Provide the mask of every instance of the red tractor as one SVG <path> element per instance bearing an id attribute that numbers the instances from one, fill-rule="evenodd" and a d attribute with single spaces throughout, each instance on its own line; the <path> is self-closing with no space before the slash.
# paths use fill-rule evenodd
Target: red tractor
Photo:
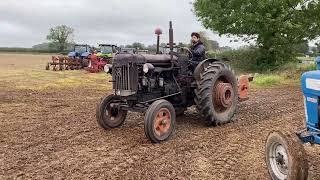
<path id="1" fill-rule="evenodd" d="M 89 58 L 89 64 L 86 70 L 90 72 L 95 73 L 102 71 L 103 71 L 105 65 L 107 64 L 111 64 L 115 53 L 116 53 L 118 48 L 117 47 L 116 45 L 106 44 L 99 44 L 99 49 L 101 50 L 97 53 L 93 53 Z"/>

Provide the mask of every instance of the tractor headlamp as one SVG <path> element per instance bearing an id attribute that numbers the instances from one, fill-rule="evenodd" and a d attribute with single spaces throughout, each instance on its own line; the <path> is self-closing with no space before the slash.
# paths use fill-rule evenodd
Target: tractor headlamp
<path id="1" fill-rule="evenodd" d="M 154 66 L 152 64 L 148 63 L 147 63 L 143 65 L 143 72 L 146 73 L 147 73 L 153 70 L 154 68 Z"/>
<path id="2" fill-rule="evenodd" d="M 112 68 L 112 65 L 108 64 L 107 63 L 104 67 L 104 71 L 107 73 L 110 73 Z"/>
<path id="3" fill-rule="evenodd" d="M 116 90 L 115 92 L 115 96 L 116 95 L 120 96 L 121 95 L 121 91 L 120 90 Z"/>
<path id="4" fill-rule="evenodd" d="M 108 73 L 110 69 L 109 68 L 106 64 L 104 67 L 104 71 L 107 73 Z"/>
<path id="5" fill-rule="evenodd" d="M 149 68 L 146 63 L 145 65 L 144 63 L 143 67 L 143 71 L 144 73 L 148 73 L 149 69 Z"/>

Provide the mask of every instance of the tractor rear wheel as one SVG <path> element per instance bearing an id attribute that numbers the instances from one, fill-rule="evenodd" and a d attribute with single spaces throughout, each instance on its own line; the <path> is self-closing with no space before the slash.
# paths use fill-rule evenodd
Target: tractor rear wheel
<path id="1" fill-rule="evenodd" d="M 127 114 L 126 110 L 119 109 L 116 105 L 121 102 L 121 101 L 120 97 L 112 94 L 106 96 L 102 98 L 100 103 L 97 104 L 96 113 L 96 117 L 99 124 L 99 125 L 105 129 L 114 128 L 120 127 L 124 122 L 126 118 Z"/>
<path id="2" fill-rule="evenodd" d="M 308 163 L 306 158 L 306 154 L 302 144 L 298 138 L 296 134 L 284 134 L 280 132 L 276 131 L 270 132 L 266 141 L 266 147 L 265 145 L 266 150 L 265 155 L 266 153 L 266 162 L 270 175 L 273 180 L 282 180 L 286 179 L 295 180 L 304 180 L 308 179 Z"/>
<path id="3" fill-rule="evenodd" d="M 155 143 L 159 143 L 168 139 L 173 132 L 174 130 L 176 117 L 175 112 L 173 105 L 169 102 L 165 100 L 157 100 L 150 105 L 145 114 L 144 123 L 144 130 L 147 137 L 151 142 Z"/>
<path id="4" fill-rule="evenodd" d="M 200 75 L 201 79 L 197 82 L 197 86 L 198 86 L 195 90 L 195 101 L 197 109 L 208 125 L 219 125 L 224 124 L 230 122 L 235 113 L 237 107 L 238 99 L 237 86 L 237 82 L 236 78 L 234 74 L 229 67 L 223 63 L 219 62 L 213 62 L 208 65 L 203 71 Z"/>

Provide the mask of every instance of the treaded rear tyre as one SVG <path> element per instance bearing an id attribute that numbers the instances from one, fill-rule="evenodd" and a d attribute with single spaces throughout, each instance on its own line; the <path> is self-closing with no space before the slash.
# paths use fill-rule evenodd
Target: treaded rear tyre
<path id="1" fill-rule="evenodd" d="M 195 95 L 196 95 L 194 100 L 198 111 L 205 121 L 207 125 L 221 125 L 227 123 L 231 121 L 234 115 L 237 108 L 238 99 L 237 82 L 236 78 L 229 66 L 221 62 L 213 62 L 208 65 L 200 74 L 200 79 L 197 83 L 197 87 L 195 90 Z M 222 103 L 220 99 L 215 97 L 223 97 L 228 104 Z M 217 89 L 222 89 L 217 87 L 222 87 L 223 91 L 219 91 L 219 95 Z"/>
<path id="2" fill-rule="evenodd" d="M 302 144 L 297 136 L 297 135 L 289 133 L 284 134 L 278 131 L 273 131 L 268 134 L 265 146 L 265 159 L 268 169 L 270 175 L 273 180 L 289 179 L 292 180 L 308 180 L 308 162 L 306 158 L 306 154 Z"/>

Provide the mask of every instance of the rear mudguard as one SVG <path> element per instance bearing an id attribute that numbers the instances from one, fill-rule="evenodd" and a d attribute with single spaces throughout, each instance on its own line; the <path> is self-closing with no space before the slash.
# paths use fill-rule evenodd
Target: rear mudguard
<path id="1" fill-rule="evenodd" d="M 207 65 L 213 62 L 219 61 L 218 59 L 214 59 L 208 58 L 210 59 L 206 59 L 200 62 L 197 66 L 194 71 L 194 74 L 193 75 L 196 80 L 196 81 L 200 81 L 200 74 L 204 69 L 204 67 L 209 66 Z"/>

